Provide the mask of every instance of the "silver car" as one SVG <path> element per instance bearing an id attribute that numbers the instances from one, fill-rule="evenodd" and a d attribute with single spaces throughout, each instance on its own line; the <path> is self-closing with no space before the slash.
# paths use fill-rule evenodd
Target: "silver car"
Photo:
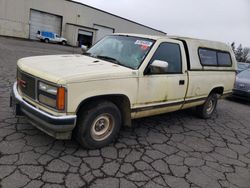
<path id="1" fill-rule="evenodd" d="M 237 74 L 249 68 L 250 68 L 250 63 L 238 62 L 237 65 Z"/>
<path id="2" fill-rule="evenodd" d="M 246 99 L 250 101 L 250 68 L 241 72 L 236 76 L 236 80 L 233 92 L 233 96 Z"/>

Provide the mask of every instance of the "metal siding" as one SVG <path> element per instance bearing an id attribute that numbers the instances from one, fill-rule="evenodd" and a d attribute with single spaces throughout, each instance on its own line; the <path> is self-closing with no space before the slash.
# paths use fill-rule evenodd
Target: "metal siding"
<path id="1" fill-rule="evenodd" d="M 108 26 L 114 28 L 116 33 L 131 33 L 157 35 L 165 35 L 164 33 L 136 23 L 119 17 L 97 9 L 89 7 L 85 5 L 66 0 L 0 0 L 0 35 L 17 37 L 24 38 L 30 38 L 30 33 L 31 29 L 33 32 L 33 36 L 31 38 L 35 38 L 34 32 L 35 34 L 38 29 L 37 23 L 31 22 L 31 10 L 41 11 L 40 13 L 46 14 L 53 15 L 63 22 L 58 27 L 62 29 L 57 29 L 59 35 L 69 38 L 70 44 L 75 45 L 76 38 L 79 31 L 72 28 L 68 29 L 74 33 L 68 33 L 67 23 L 71 23 L 73 24 L 80 25 L 85 28 L 91 28 L 95 25 L 101 25 Z M 94 31 L 94 43 L 96 38 L 96 31 Z"/>
<path id="2" fill-rule="evenodd" d="M 99 41 L 100 40 L 104 37 L 113 33 L 114 33 L 114 29 L 110 28 L 97 25 L 94 25 L 94 28 L 97 29 L 98 29 L 96 33 L 96 37 L 95 42 Z"/>
<path id="3" fill-rule="evenodd" d="M 62 17 L 54 15 L 47 13 L 42 12 L 34 10 L 31 10 L 30 13 L 30 39 L 37 39 L 36 36 L 38 30 L 43 31 L 47 31 L 54 32 L 60 35 L 61 33 L 61 31 Z"/>
<path id="4" fill-rule="evenodd" d="M 88 36 L 93 36 L 93 32 L 86 31 L 82 30 L 80 30 L 79 29 L 78 34 L 80 34 Z"/>

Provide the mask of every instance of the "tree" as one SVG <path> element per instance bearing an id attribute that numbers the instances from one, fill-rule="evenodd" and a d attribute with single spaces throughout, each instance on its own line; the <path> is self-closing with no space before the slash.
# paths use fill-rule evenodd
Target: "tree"
<path id="1" fill-rule="evenodd" d="M 246 62 L 249 63 L 250 63 L 250 52 L 247 56 L 247 58 Z"/>
<path id="2" fill-rule="evenodd" d="M 250 59 L 250 48 L 249 47 L 245 47 L 244 49 L 243 47 L 242 57 L 242 61 L 245 62 L 249 62 L 250 61 L 249 57 Z"/>
<path id="3" fill-rule="evenodd" d="M 237 61 L 240 62 L 245 62 L 250 63 L 250 47 L 245 47 L 243 48 L 241 43 L 237 48 L 236 50 L 235 43 L 236 42 L 232 42 L 231 45 L 231 47 L 235 55 Z"/>
<path id="4" fill-rule="evenodd" d="M 235 48 L 235 42 L 232 42 L 231 45 L 231 47 L 234 53 L 236 53 Z"/>
<path id="5" fill-rule="evenodd" d="M 243 60 L 243 49 L 241 43 L 237 48 L 235 52 L 236 59 L 238 62 L 242 62 Z"/>

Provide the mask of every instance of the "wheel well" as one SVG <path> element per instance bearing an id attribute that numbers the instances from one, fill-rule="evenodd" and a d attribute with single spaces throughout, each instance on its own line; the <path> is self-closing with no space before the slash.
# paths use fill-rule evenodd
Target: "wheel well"
<path id="1" fill-rule="evenodd" d="M 224 89 L 223 87 L 217 87 L 213 89 L 210 93 L 215 93 L 221 95 L 223 95 Z"/>
<path id="2" fill-rule="evenodd" d="M 104 100 L 112 102 L 119 108 L 120 112 L 121 112 L 123 125 L 128 126 L 132 126 L 131 119 L 130 101 L 127 96 L 123 95 L 101 95 L 103 96 L 99 96 L 88 98 L 81 102 L 77 109 L 76 114 L 78 114 L 79 113 L 81 109 L 85 108 L 89 108 L 93 103 L 99 100 Z"/>

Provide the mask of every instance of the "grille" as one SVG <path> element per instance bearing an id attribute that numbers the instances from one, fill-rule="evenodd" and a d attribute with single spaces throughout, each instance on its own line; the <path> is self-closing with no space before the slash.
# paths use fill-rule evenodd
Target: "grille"
<path id="1" fill-rule="evenodd" d="M 35 78 L 25 73 L 18 70 L 17 74 L 18 84 L 19 82 L 18 86 L 22 93 L 31 98 L 35 100 L 36 98 L 35 88 L 36 82 Z"/>

